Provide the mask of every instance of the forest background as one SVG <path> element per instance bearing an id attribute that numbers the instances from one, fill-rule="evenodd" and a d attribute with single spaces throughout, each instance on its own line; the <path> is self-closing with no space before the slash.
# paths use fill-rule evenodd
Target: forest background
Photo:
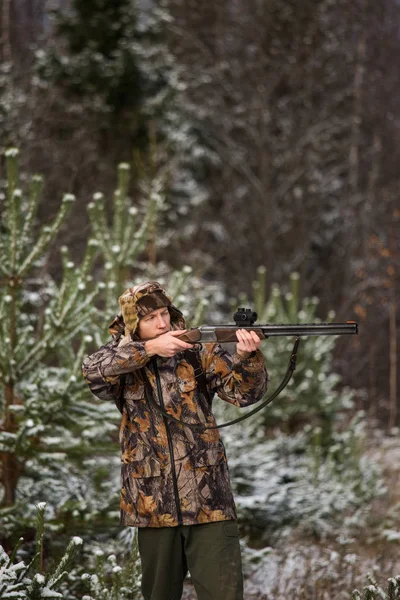
<path id="1" fill-rule="evenodd" d="M 193 323 L 231 320 L 232 308 L 247 300 L 263 321 L 358 320 L 361 329 L 357 338 L 306 341 L 295 380 L 284 398 L 247 425 L 224 434 L 242 525 L 248 598 L 349 598 L 355 585 L 362 587 L 368 570 L 383 581 L 398 570 L 399 525 L 396 459 L 398 455 L 398 303 L 400 247 L 398 75 L 400 6 L 395 0 L 370 1 L 292 0 L 216 1 L 205 6 L 195 2 L 135 0 L 2 0 L 0 6 L 0 71 L 1 351 L 1 543 L 9 553 L 21 535 L 25 539 L 13 560 L 0 555 L 6 583 L 0 597 L 41 597 L 40 593 L 69 598 L 125 598 L 124 576 L 134 588 L 140 578 L 133 535 L 118 532 L 117 414 L 114 408 L 94 402 L 79 376 L 79 362 L 84 353 L 107 340 L 107 324 L 117 310 L 117 295 L 128 285 L 151 277 L 167 285 Z M 263 348 L 274 383 L 284 371 L 288 346 L 268 340 Z M 83 537 L 82 560 L 56 567 L 70 538 Z M 379 593 L 372 579 L 363 594 Z M 36 509 L 38 513 L 37 539 L 33 533 Z M 231 410 L 218 408 L 224 421 Z M 43 519 L 47 513 L 48 529 L 43 531 Z M 66 554 L 72 560 L 73 542 Z"/>

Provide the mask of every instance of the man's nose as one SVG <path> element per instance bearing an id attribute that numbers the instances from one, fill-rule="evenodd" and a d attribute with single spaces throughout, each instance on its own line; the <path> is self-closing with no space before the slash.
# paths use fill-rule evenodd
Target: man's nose
<path id="1" fill-rule="evenodd" d="M 162 315 L 158 315 L 157 320 L 157 326 L 161 328 L 164 328 L 165 326 L 165 321 Z"/>

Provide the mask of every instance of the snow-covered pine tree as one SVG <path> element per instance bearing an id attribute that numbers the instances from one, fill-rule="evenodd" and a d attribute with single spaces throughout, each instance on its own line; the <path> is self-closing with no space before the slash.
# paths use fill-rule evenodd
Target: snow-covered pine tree
<path id="1" fill-rule="evenodd" d="M 18 172 L 18 152 L 13 149 L 7 152 L 7 184 L 1 207 L 3 227 L 0 242 L 2 287 L 0 294 L 1 335 L 0 354 L 0 399 L 1 421 L 0 435 L 2 536 L 14 538 L 21 535 L 32 520 L 35 504 L 46 500 L 51 521 L 49 527 L 72 532 L 79 526 L 81 532 L 102 531 L 118 523 L 118 443 L 116 437 L 118 411 L 112 405 L 94 400 L 81 376 L 81 362 L 86 349 L 95 337 L 104 339 L 108 322 L 118 309 L 118 286 L 131 285 L 123 276 L 129 265 L 129 275 L 136 269 L 146 271 L 146 260 L 141 261 L 142 270 L 138 266 L 139 259 L 153 229 L 155 216 L 159 207 L 161 191 L 148 195 L 140 207 L 140 222 L 135 222 L 135 210 L 130 207 L 126 193 L 129 171 L 123 164 L 119 169 L 119 182 L 109 227 L 99 206 L 92 208 L 92 222 L 96 239 L 89 240 L 86 254 L 79 266 L 72 262 L 67 248 L 61 248 L 63 272 L 58 283 L 46 271 L 46 258 L 49 247 L 59 231 L 74 197 L 67 195 L 63 201 L 58 216 L 50 226 L 43 226 L 37 240 L 32 235 L 42 184 L 41 178 L 34 176 L 28 196 L 21 187 Z M 179 288 L 190 275 L 190 270 L 184 268 L 180 274 L 168 272 Z M 90 274 L 96 252 L 98 256 L 98 283 L 94 284 Z M 108 310 L 104 311 L 104 289 L 107 296 Z M 105 270 L 99 264 L 103 253 L 105 258 Z M 122 251 L 114 252 L 117 243 Z"/>
<path id="2" fill-rule="evenodd" d="M 321 443 L 329 445 L 333 429 L 346 411 L 353 409 L 352 392 L 348 389 L 339 388 L 340 376 L 333 371 L 333 351 L 337 340 L 336 336 L 311 336 L 300 341 L 296 369 L 290 382 L 283 392 L 264 412 L 262 421 L 267 428 L 277 426 L 282 430 L 290 433 L 304 428 L 317 427 L 321 428 Z M 253 282 L 253 299 L 242 298 L 240 302 L 249 302 L 258 313 L 258 323 L 299 323 L 322 322 L 315 316 L 319 301 L 317 297 L 300 299 L 299 294 L 299 277 L 297 273 L 291 274 L 289 291 L 284 294 L 277 285 L 273 284 L 268 299 L 266 295 L 266 271 L 264 267 L 258 267 L 258 279 Z M 287 337 L 275 337 L 263 343 L 262 348 L 271 378 L 270 390 L 277 386 L 286 371 L 294 340 Z M 324 321 L 329 322 L 334 319 L 334 312 L 330 311 Z"/>
<path id="3" fill-rule="evenodd" d="M 228 454 L 231 475 L 243 527 L 259 547 L 263 540 L 269 544 L 273 543 L 274 535 L 282 536 L 299 526 L 316 535 L 322 535 L 340 526 L 348 533 L 354 523 L 363 524 L 365 515 L 348 524 L 342 519 L 344 510 L 355 511 L 364 505 L 377 491 L 376 470 L 362 459 L 364 436 L 362 414 L 353 414 L 352 394 L 351 390 L 337 388 L 340 378 L 333 372 L 332 353 L 335 342 L 334 336 L 304 338 L 300 344 L 296 370 L 290 383 L 276 399 L 262 411 L 243 422 L 222 431 Z M 239 299 L 240 306 L 251 306 L 258 314 L 258 323 L 302 323 L 319 321 L 316 316 L 317 299 L 299 299 L 299 277 L 295 274 L 291 275 L 290 292 L 283 294 L 277 286 L 272 286 L 270 297 L 266 297 L 266 271 L 262 266 L 258 271 L 258 280 L 253 284 L 254 296 L 251 302 L 245 295 Z M 270 393 L 277 387 L 286 370 L 294 340 L 283 337 L 267 339 L 262 345 L 270 378 Z M 215 403 L 219 423 L 243 415 L 245 410 Z M 334 318 L 331 312 L 327 320 Z"/>
<path id="4" fill-rule="evenodd" d="M 371 574 L 367 574 L 367 580 L 369 581 L 369 585 L 365 586 L 362 593 L 357 588 L 352 592 L 351 600 L 397 600 L 400 596 L 400 576 L 388 578 L 386 592 L 377 582 L 375 578 Z"/>
<path id="5" fill-rule="evenodd" d="M 0 293 L 0 453 L 0 468 L 2 537 L 14 537 L 22 533 L 32 518 L 35 503 L 46 500 L 53 520 L 64 512 L 72 513 L 74 504 L 82 504 L 82 517 L 92 500 L 99 511 L 99 494 L 92 494 L 100 466 L 93 459 L 97 452 L 106 452 L 106 443 L 114 429 L 112 421 L 106 417 L 109 409 L 103 405 L 92 405 L 81 380 L 80 367 L 95 312 L 93 302 L 98 289 L 90 283 L 89 273 L 98 244 L 90 240 L 81 265 L 76 266 L 69 260 L 67 250 L 63 249 L 63 274 L 59 284 L 46 273 L 46 258 L 49 247 L 56 237 L 74 200 L 71 195 L 65 195 L 56 218 L 50 225 L 42 227 L 37 239 L 32 235 L 42 184 L 41 177 L 33 177 L 28 195 L 21 187 L 18 172 L 18 150 L 10 149 L 6 154 L 7 184 L 1 208 L 3 226 L 0 241 L 2 287 Z M 88 462 L 91 457 L 94 464 L 89 468 Z"/>
<path id="6" fill-rule="evenodd" d="M 136 530 L 134 530 L 133 541 L 128 551 L 124 553 L 123 557 L 118 561 L 115 554 L 108 554 L 98 548 L 89 559 L 89 564 L 85 568 L 86 573 L 83 579 L 87 582 L 88 592 L 81 600 L 138 600 L 142 598 L 140 589 L 141 577 L 140 563 L 137 540 Z"/>
<path id="7" fill-rule="evenodd" d="M 73 536 L 62 549 L 61 557 L 57 559 L 49 553 L 49 546 L 44 544 L 46 503 L 39 503 L 37 507 L 35 549 L 31 558 L 19 552 L 24 539 L 20 538 L 9 556 L 0 544 L 0 599 L 35 600 L 47 599 L 84 600 L 138 600 L 140 596 L 140 577 L 137 542 L 133 543 L 131 552 L 122 567 L 118 563 L 114 554 L 107 556 L 102 552 L 97 551 L 94 556 L 95 560 L 91 560 L 90 551 L 85 550 L 87 566 L 82 564 L 83 550 L 83 540 L 78 536 Z M 76 559 L 76 553 L 80 549 L 80 563 Z"/>
<path id="8" fill-rule="evenodd" d="M 137 280 L 157 275 L 195 323 L 201 320 L 207 301 L 196 301 L 196 289 L 200 295 L 202 284 L 187 266 L 174 273 L 165 262 L 159 264 L 160 270 L 146 260 L 149 253 L 148 246 L 155 243 L 157 216 L 164 203 L 162 185 L 158 179 L 143 189 L 143 201 L 134 207 L 127 193 L 130 169 L 125 165 L 119 165 L 119 178 L 111 213 L 106 218 L 102 195 L 97 193 L 90 209 L 94 238 L 88 241 L 87 251 L 80 264 L 73 264 L 67 248 L 61 247 L 62 272 L 56 282 L 47 271 L 47 254 L 62 226 L 69 207 L 73 204 L 73 196 L 65 197 L 55 222 L 42 228 L 37 237 L 32 233 L 37 228 L 35 218 L 43 182 L 40 177 L 33 176 L 28 193 L 18 172 L 18 150 L 11 149 L 6 156 L 7 182 L 0 206 L 2 221 L 0 243 L 2 287 L 0 294 L 0 412 L 0 460 L 1 537 L 7 548 L 31 527 L 37 503 L 46 501 L 49 519 L 47 535 L 57 531 L 61 534 L 112 538 L 118 530 L 119 451 L 117 437 L 118 412 L 114 406 L 94 399 L 81 376 L 82 357 L 92 343 L 101 344 L 108 340 L 107 325 L 118 309 L 118 294 Z M 62 552 L 65 536 L 57 535 L 48 540 L 55 552 Z M 106 556 L 115 552 L 110 541 Z M 98 282 L 93 282 L 91 272 L 93 268 Z"/>
<path id="9" fill-rule="evenodd" d="M 158 213 L 164 208 L 163 184 L 162 180 L 156 178 L 146 186 L 142 182 L 144 205 L 138 207 L 133 205 L 128 193 L 130 174 L 130 166 L 126 163 L 121 163 L 118 168 L 118 187 L 114 194 L 112 205 L 112 213 L 111 224 L 107 218 L 104 195 L 99 192 L 95 193 L 92 201 L 88 207 L 92 228 L 96 239 L 99 243 L 105 267 L 103 286 L 105 290 L 104 307 L 104 313 L 111 317 L 112 311 L 116 310 L 118 296 L 127 284 L 134 272 L 138 270 L 138 259 L 145 256 L 150 235 L 156 230 Z M 141 266 L 149 267 L 147 263 L 142 261 Z"/>
<path id="10" fill-rule="evenodd" d="M 121 163 L 118 168 L 118 186 L 113 197 L 111 218 L 107 218 L 106 200 L 101 192 L 95 193 L 88 209 L 93 232 L 104 264 L 104 271 L 101 283 L 102 294 L 101 310 L 98 314 L 98 327 L 95 331 L 95 340 L 97 347 L 104 343 L 106 324 L 118 310 L 118 297 L 124 289 L 144 280 L 156 279 L 165 286 L 177 305 L 181 307 L 190 320 L 192 327 L 200 324 L 212 293 L 208 286 L 194 275 L 192 270 L 188 265 L 174 271 L 165 261 L 157 260 L 159 247 L 163 248 L 165 232 L 161 235 L 158 223 L 167 205 L 165 194 L 167 172 L 160 170 L 151 177 L 147 177 L 143 174 L 140 181 L 141 201 L 138 205 L 134 205 L 128 193 L 131 170 L 127 163 Z M 202 292 L 210 298 L 198 298 Z"/>
<path id="11" fill-rule="evenodd" d="M 46 508 L 46 503 L 40 503 L 36 508 L 37 513 L 36 520 L 36 548 L 32 559 L 25 565 L 25 561 L 16 559 L 19 548 L 24 540 L 20 538 L 9 556 L 0 544 L 0 599 L 37 600 L 44 598 L 51 600 L 55 600 L 65 597 L 59 592 L 62 581 L 68 576 L 68 572 L 77 549 L 82 545 L 83 540 L 75 535 L 69 542 L 60 559 L 49 566 L 44 564 L 44 516 Z"/>

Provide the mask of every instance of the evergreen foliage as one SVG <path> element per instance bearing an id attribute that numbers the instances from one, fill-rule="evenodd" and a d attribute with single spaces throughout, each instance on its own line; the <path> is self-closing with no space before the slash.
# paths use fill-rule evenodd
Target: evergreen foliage
<path id="1" fill-rule="evenodd" d="M 172 271 L 168 264 L 156 261 L 157 249 L 163 242 L 158 235 L 158 220 L 167 207 L 167 201 L 165 194 L 167 172 L 162 170 L 153 176 L 143 176 L 140 183 L 141 197 L 139 205 L 134 204 L 128 194 L 131 169 L 127 163 L 121 163 L 118 167 L 118 186 L 113 196 L 111 217 L 107 214 L 106 201 L 103 194 L 98 192 L 93 195 L 93 201 L 87 206 L 92 228 L 104 266 L 97 305 L 102 306 L 97 319 L 98 328 L 94 331 L 97 347 L 104 343 L 104 318 L 111 320 L 118 308 L 117 301 L 118 291 L 146 279 L 157 278 L 161 283 L 166 285 L 168 292 L 178 305 L 183 307 L 193 326 L 200 325 L 208 300 L 204 297 L 199 302 L 194 291 L 203 289 L 210 298 L 212 293 L 202 281 L 195 278 L 190 267 L 184 266 L 179 270 Z"/>
<path id="2" fill-rule="evenodd" d="M 128 196 L 130 169 L 126 164 L 120 165 L 118 183 L 111 214 L 106 214 L 102 194 L 98 193 L 89 208 L 94 237 L 88 239 L 86 252 L 80 265 L 72 262 L 68 248 L 61 246 L 62 272 L 56 282 L 45 269 L 48 252 L 62 226 L 74 198 L 70 195 L 65 196 L 55 220 L 33 236 L 43 182 L 35 175 L 29 185 L 24 185 L 24 177 L 18 173 L 18 150 L 10 149 L 6 155 L 8 182 L 1 209 L 3 226 L 0 239 L 2 286 L 0 293 L 0 400 L 1 422 L 0 434 L 1 470 L 0 514 L 3 538 L 9 544 L 30 529 L 37 504 L 46 500 L 50 530 L 63 534 L 51 541 L 54 548 L 62 544 L 64 534 L 73 535 L 76 530 L 87 535 L 115 534 L 118 521 L 119 453 L 117 438 L 118 411 L 112 404 L 100 402 L 92 397 L 81 375 L 81 362 L 90 344 L 99 346 L 108 340 L 107 326 L 118 310 L 118 296 L 128 286 L 149 276 L 149 265 L 142 257 L 150 246 L 156 248 L 155 235 L 158 212 L 164 207 L 163 181 L 156 178 L 142 187 L 143 197 L 137 208 Z M 200 289 L 201 283 L 187 266 L 174 273 L 164 264 L 161 279 L 168 280 L 168 290 L 182 304 L 186 299 L 185 289 Z M 201 320 L 207 301 L 197 301 L 193 294 L 185 308 L 191 310 L 194 321 Z M 90 272 L 96 268 L 98 283 L 93 282 Z"/>
<path id="3" fill-rule="evenodd" d="M 339 387 L 341 379 L 333 370 L 333 351 L 337 340 L 336 336 L 311 336 L 300 340 L 296 369 L 291 380 L 279 398 L 266 408 L 263 420 L 264 425 L 271 428 L 277 425 L 288 433 L 301 429 L 307 429 L 314 440 L 318 437 L 321 445 L 329 445 L 332 441 L 333 430 L 353 407 L 351 390 Z M 299 277 L 297 273 L 291 274 L 289 290 L 285 295 L 276 284 L 272 284 L 270 296 L 266 298 L 266 270 L 261 266 L 258 270 L 258 278 L 253 284 L 253 304 L 257 313 L 259 323 L 301 323 L 322 322 L 316 315 L 318 301 L 316 297 L 300 299 L 299 292 Z M 275 388 L 286 371 L 293 343 L 288 337 L 275 337 L 262 344 L 262 348 L 271 377 L 270 389 Z M 325 321 L 330 322 L 335 317 L 334 312 L 330 311 Z M 241 302 L 248 302 L 247 298 L 242 298 Z"/>
<path id="4" fill-rule="evenodd" d="M 82 547 L 83 540 L 76 535 L 71 539 L 59 560 L 51 559 L 46 553 L 44 539 L 46 534 L 44 517 L 46 508 L 46 503 L 39 503 L 36 508 L 36 548 L 33 556 L 27 563 L 20 559 L 20 548 L 24 538 L 19 539 L 9 557 L 0 544 L 0 599 L 13 599 L 23 600 L 56 599 L 61 598 L 72 600 L 138 600 L 140 584 L 139 559 L 136 533 L 130 541 L 131 548 L 129 559 L 125 558 L 123 566 L 119 566 L 116 556 L 112 554 L 107 556 L 99 549 L 91 556 L 87 555 L 87 565 L 74 565 L 77 549 Z"/>
<path id="5" fill-rule="evenodd" d="M 375 578 L 372 574 L 367 574 L 367 580 L 369 581 L 369 585 L 365 587 L 361 593 L 358 589 L 354 590 L 351 596 L 352 600 L 396 600 L 400 599 L 400 577 L 392 577 L 388 579 L 386 591 L 378 584 Z"/>
<path id="6" fill-rule="evenodd" d="M 168 184 L 169 200 L 175 209 L 166 215 L 170 221 L 188 214 L 190 205 L 199 205 L 206 197 L 202 183 L 208 161 L 213 160 L 212 153 L 207 152 L 180 96 L 184 87 L 179 78 L 179 69 L 165 42 L 165 33 L 171 19 L 166 10 L 157 5 L 144 7 L 135 0 L 93 0 L 83 3 L 78 0 L 72 0 L 71 6 L 53 9 L 54 36 L 45 48 L 38 50 L 36 63 L 38 75 L 37 84 L 45 88 L 56 85 L 67 104 L 61 110 L 74 115 L 91 114 L 98 123 L 96 133 L 102 146 L 106 140 L 111 152 L 118 138 L 117 161 L 121 156 L 121 148 L 125 157 L 131 157 L 138 176 L 142 175 L 139 162 L 149 149 L 161 170 L 168 170 Z"/>
<path id="7" fill-rule="evenodd" d="M 67 10 L 55 9 L 53 15 L 56 34 L 64 43 L 66 47 L 62 52 L 55 46 L 50 49 L 46 55 L 40 55 L 40 67 L 43 75 L 68 88 L 72 94 L 79 96 L 93 95 L 103 100 L 107 106 L 117 113 L 123 109 L 140 107 L 142 100 L 142 78 L 138 64 L 137 50 L 135 46 L 137 42 L 137 16 L 136 3 L 131 0 L 121 0 L 109 1 L 89 0 L 85 3 L 73 0 Z"/>
<path id="8" fill-rule="evenodd" d="M 14 563 L 23 538 L 19 540 L 10 557 L 6 553 L 0 545 L 0 598 L 4 600 L 14 598 L 21 600 L 59 599 L 64 597 L 59 591 L 62 580 L 67 577 L 69 568 L 78 547 L 82 546 L 82 539 L 76 536 L 71 539 L 61 559 L 48 569 L 45 574 L 44 569 L 43 557 L 44 531 L 44 515 L 46 507 L 46 503 L 40 503 L 37 507 L 36 552 L 28 564 L 23 561 Z"/>
<path id="9" fill-rule="evenodd" d="M 264 3 L 184 3 L 172 0 L 155 4 L 173 8 L 174 22 L 165 12 L 136 10 L 150 3 L 107 0 L 57 2 L 74 9 L 72 13 L 57 13 L 47 48 L 38 50 L 39 79 L 28 68 L 36 39 L 27 33 L 33 23 L 46 23 L 45 1 L 2 2 L 12 9 L 12 22 L 1 22 L 5 62 L 0 65 L 0 149 L 25 142 L 30 163 L 48 169 L 45 220 L 60 189 L 72 190 L 83 199 L 95 189 L 111 189 L 115 156 L 129 160 L 133 145 L 142 149 L 154 134 L 158 148 L 157 164 L 167 168 L 171 156 L 179 157 L 161 178 L 167 185 L 148 236 L 144 235 L 140 254 L 123 259 L 112 249 L 121 244 L 121 236 L 113 233 L 91 262 L 96 246 L 87 246 L 88 266 L 75 265 L 63 248 L 63 272 L 54 280 L 48 276 L 48 249 L 27 268 L 13 298 L 8 276 L 2 273 L 0 355 L 5 380 L 0 382 L 0 472 L 2 504 L 16 492 L 16 502 L 0 509 L 1 535 L 14 538 L 31 526 L 34 503 L 49 496 L 50 536 L 63 529 L 115 533 L 108 525 L 117 520 L 117 448 L 113 408 L 94 402 L 81 380 L 78 366 L 85 349 L 107 340 L 106 324 L 116 311 L 119 286 L 136 282 L 143 273 L 154 273 L 186 310 L 198 311 L 191 324 L 203 321 L 204 306 L 196 298 L 214 295 L 186 269 L 171 275 L 170 264 L 181 263 L 183 254 L 231 289 L 250 288 L 254 260 L 268 261 L 268 271 L 282 286 L 289 271 L 300 269 L 302 289 L 321 298 L 324 308 L 334 306 L 350 319 L 352 309 L 365 323 L 360 337 L 341 354 L 342 368 L 355 385 L 368 387 L 369 406 L 375 418 L 384 419 L 388 377 L 387 336 L 381 334 L 388 322 L 387 306 L 393 306 L 395 343 L 398 194 L 397 127 L 397 89 L 398 3 L 391 1 L 361 6 L 346 2 Z M 297 523 L 318 537 L 339 532 L 335 518 L 344 513 L 344 529 L 365 522 L 362 504 L 376 489 L 375 474 L 365 459 L 363 423 L 359 414 L 350 422 L 352 395 L 332 372 L 331 337 L 319 348 L 313 338 L 302 341 L 294 381 L 260 418 L 226 432 L 231 468 L 247 528 L 259 516 L 261 526 L 256 535 L 267 544 L 265 531 L 284 532 Z M 39 240 L 35 235 L 28 244 L 8 244 L 14 217 L 5 219 L 4 198 L 0 194 L 1 234 L 0 269 L 19 250 L 26 258 Z M 283 339 L 264 342 L 273 388 L 285 369 L 290 348 Z M 175 209 L 163 214 L 191 239 L 173 249 L 173 231 L 159 230 L 157 220 L 165 195 Z M 188 173 L 205 182 L 212 201 L 200 218 L 184 223 L 182 216 L 207 196 Z M 90 317 L 83 309 L 81 323 L 75 308 L 96 289 L 89 277 L 74 277 L 82 269 L 100 281 Z M 70 230 L 76 255 L 88 232 L 79 213 Z M 260 306 L 279 299 L 280 320 L 286 320 L 291 301 L 278 287 Z M 126 198 L 128 210 L 138 210 L 135 233 L 146 216 L 146 206 Z M 114 229 L 112 199 L 104 199 L 107 230 Z M 153 241 L 160 236 L 166 264 L 154 259 Z M 22 194 L 21 221 L 29 224 L 30 198 Z M 9 329 L 11 315 L 17 314 L 17 340 L 14 349 Z M 386 595 L 371 581 L 359 595 Z M 161 40 L 167 28 L 170 48 L 180 63 L 180 70 Z M 306 300 L 305 320 L 314 320 L 314 300 Z M 396 515 L 387 534 L 398 537 Z M 22 43 L 28 60 L 16 61 Z M 23 365 L 23 380 L 9 380 Z M 44 246 L 54 244 L 42 229 Z M 276 318 L 259 310 L 263 321 Z M 23 358 L 20 366 L 7 350 Z M 65 316 L 63 297 L 72 311 Z M 56 240 L 68 231 L 59 228 Z"/>
<path id="10" fill-rule="evenodd" d="M 360 423 L 350 423 L 346 440 L 343 444 L 344 453 L 338 460 L 334 446 L 322 455 L 320 448 L 311 446 L 306 436 L 300 433 L 293 436 L 286 436 L 276 430 L 273 439 L 266 439 L 260 432 L 256 435 L 244 427 L 240 432 L 240 437 L 233 432 L 224 433 L 224 439 L 227 449 L 231 475 L 243 530 L 248 536 L 250 545 L 274 544 L 290 536 L 295 530 L 304 534 L 310 539 L 320 540 L 329 538 L 350 537 L 366 526 L 370 512 L 370 501 L 378 495 L 382 485 L 378 472 L 364 457 L 351 455 L 351 445 L 362 443 Z"/>
<path id="11" fill-rule="evenodd" d="M 70 503 L 87 504 L 73 484 L 74 480 L 84 481 L 82 474 L 88 471 L 90 458 L 106 453 L 116 424 L 107 405 L 93 403 L 87 395 L 80 373 L 81 363 L 86 346 L 91 339 L 90 328 L 95 316 L 94 298 L 98 287 L 91 284 L 89 274 L 97 248 L 94 240 L 89 241 L 86 254 L 80 266 L 76 266 L 70 261 L 67 249 L 62 249 L 63 274 L 59 283 L 49 278 L 45 271 L 46 253 L 59 231 L 74 198 L 70 195 L 64 196 L 59 212 L 51 225 L 42 227 L 36 241 L 32 236 L 42 183 L 39 177 L 33 177 L 28 198 L 21 188 L 18 172 L 18 152 L 12 148 L 6 153 L 8 182 L 3 214 L 5 226 L 1 233 L 1 271 L 4 284 L 0 293 L 0 348 L 0 406 L 2 421 L 0 435 L 2 491 L 1 495 L 3 535 L 19 535 L 32 517 L 34 504 L 46 498 L 54 518 L 71 512 Z M 101 460 L 93 470 L 93 478 L 86 478 L 85 487 L 96 484 L 95 474 L 101 468 Z M 85 496 L 98 503 L 98 491 L 87 489 Z"/>
<path id="12" fill-rule="evenodd" d="M 88 241 L 86 254 L 80 266 L 72 262 L 67 248 L 61 248 L 63 271 L 58 282 L 45 273 L 46 254 L 62 225 L 72 198 L 65 199 L 54 222 L 41 230 L 36 238 L 31 235 L 42 188 L 41 178 L 33 177 L 30 195 L 26 198 L 18 171 L 18 151 L 7 152 L 8 185 L 3 210 L 5 226 L 1 233 L 2 273 L 5 284 L 0 297 L 2 316 L 1 334 L 4 351 L 0 360 L 2 427 L 0 434 L 3 495 L 0 512 L 6 544 L 28 531 L 37 504 L 46 500 L 50 517 L 51 547 L 59 555 L 66 536 L 74 535 L 77 529 L 90 540 L 102 535 L 114 537 L 118 515 L 118 491 L 116 423 L 119 415 L 115 407 L 92 399 L 80 375 L 81 358 L 89 345 L 105 343 L 106 312 L 117 313 L 117 292 L 156 270 L 143 256 L 152 255 L 158 213 L 165 205 L 162 181 L 156 179 L 144 189 L 142 202 L 134 208 L 128 195 L 129 166 L 121 165 L 111 214 L 107 214 L 103 196 L 98 192 L 89 208 L 94 238 Z M 319 538 L 327 535 L 344 520 L 339 529 L 345 536 L 365 521 L 364 503 L 376 494 L 376 473 L 362 460 L 362 422 L 357 417 L 341 432 L 337 416 L 350 407 L 334 387 L 338 379 L 331 377 L 333 337 L 321 348 L 313 337 L 305 342 L 301 356 L 306 370 L 308 360 L 318 375 L 312 391 L 303 386 L 303 397 L 299 397 L 297 386 L 307 379 L 307 372 L 296 371 L 291 418 L 283 427 L 286 433 L 268 440 L 264 433 L 283 421 L 284 405 L 270 419 L 268 412 L 242 427 L 240 440 L 234 430 L 225 432 L 232 476 L 244 528 L 252 542 L 268 539 L 298 526 Z M 114 550 L 96 555 L 93 575 L 82 573 L 79 567 L 69 569 L 67 562 L 73 547 L 44 580 L 40 572 L 32 577 L 28 591 L 35 599 L 47 587 L 55 598 L 59 592 L 74 600 L 85 585 L 88 599 L 125 598 L 137 586 L 137 553 L 119 567 Z M 298 301 L 298 278 L 292 276 L 292 293 L 283 297 L 276 287 L 268 301 L 263 295 L 265 273 L 261 268 L 259 282 L 255 284 L 255 306 L 262 322 L 314 321 L 316 301 Z M 187 267 L 173 274 L 167 264 L 156 265 L 171 294 L 192 316 L 193 324 L 202 319 L 206 302 L 197 300 L 195 290 L 207 297 L 207 290 Z M 264 345 L 270 373 L 276 377 L 283 365 L 280 349 L 271 349 L 276 340 L 268 340 Z M 31 568 L 43 563 L 44 515 L 38 514 L 36 550 Z M 96 264 L 98 284 L 93 283 L 90 273 Z M 308 427 L 307 419 L 318 423 L 318 427 Z M 132 574 L 127 586 L 124 569 Z M 343 512 L 352 509 L 349 518 L 342 519 Z M 12 585 L 22 584 L 16 574 Z M 325 406 L 326 393 L 333 399 Z M 299 420 L 296 408 L 303 413 Z"/>
<path id="13" fill-rule="evenodd" d="M 127 196 L 128 191 L 130 170 L 129 165 L 121 162 L 118 169 L 119 177 L 119 184 L 114 196 L 112 225 L 108 224 L 105 211 L 104 198 L 101 193 L 94 194 L 93 199 L 88 208 L 94 234 L 100 245 L 105 267 L 105 288 L 106 292 L 105 309 L 108 313 L 115 304 L 116 290 L 121 290 L 129 275 L 129 270 L 143 251 L 148 240 L 149 232 L 153 232 L 156 228 L 157 213 L 164 207 L 163 182 L 158 180 L 154 181 L 150 189 L 146 189 L 146 199 L 145 212 L 139 215 L 138 209 L 132 204 Z"/>
<path id="14" fill-rule="evenodd" d="M 259 544 L 290 533 L 296 527 L 318 539 L 339 531 L 345 536 L 365 525 L 370 501 L 378 492 L 378 472 L 363 458 L 365 447 L 364 414 L 353 412 L 352 391 L 338 388 L 339 376 L 334 373 L 332 355 L 336 340 L 335 335 L 302 338 L 298 353 L 297 368 L 289 384 L 277 398 L 261 412 L 242 423 L 223 431 L 228 453 L 231 473 L 244 531 L 248 533 L 251 544 Z M 290 279 L 290 291 L 284 295 L 276 285 L 272 285 L 270 297 L 266 296 L 266 269 L 259 267 L 258 280 L 253 283 L 254 297 L 252 302 L 244 296 L 240 298 L 240 305 L 254 307 L 258 315 L 257 323 L 297 323 L 318 322 L 316 315 L 317 299 L 299 299 L 299 276 L 293 273 Z M 262 344 L 270 379 L 270 393 L 277 387 L 286 370 L 294 341 L 284 337 L 273 337 Z M 219 423 L 243 414 L 243 409 L 215 404 Z M 349 511 L 349 518 L 343 518 L 344 511 Z M 330 312 L 329 321 L 335 316 Z"/>
<path id="15" fill-rule="evenodd" d="M 101 551 L 96 552 L 93 568 L 93 573 L 85 576 L 89 586 L 89 593 L 83 596 L 82 600 L 138 600 L 141 598 L 140 589 L 141 575 L 136 532 L 135 532 L 133 545 L 129 558 L 124 557 L 120 566 L 114 553 L 107 556 Z"/>

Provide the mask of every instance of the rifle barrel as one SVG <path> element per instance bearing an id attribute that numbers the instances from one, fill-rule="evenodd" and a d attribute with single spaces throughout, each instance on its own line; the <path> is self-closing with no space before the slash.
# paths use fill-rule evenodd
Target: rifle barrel
<path id="1" fill-rule="evenodd" d="M 358 324 L 354 321 L 342 323 L 319 323 L 297 324 L 269 324 L 263 325 L 255 324 L 251 326 L 219 325 L 213 326 L 203 325 L 198 328 L 189 330 L 179 338 L 193 343 L 198 342 L 219 342 L 221 343 L 237 341 L 236 334 L 237 329 L 245 329 L 251 331 L 255 331 L 261 339 L 269 337 L 288 336 L 301 337 L 323 335 L 351 335 L 358 334 Z"/>

